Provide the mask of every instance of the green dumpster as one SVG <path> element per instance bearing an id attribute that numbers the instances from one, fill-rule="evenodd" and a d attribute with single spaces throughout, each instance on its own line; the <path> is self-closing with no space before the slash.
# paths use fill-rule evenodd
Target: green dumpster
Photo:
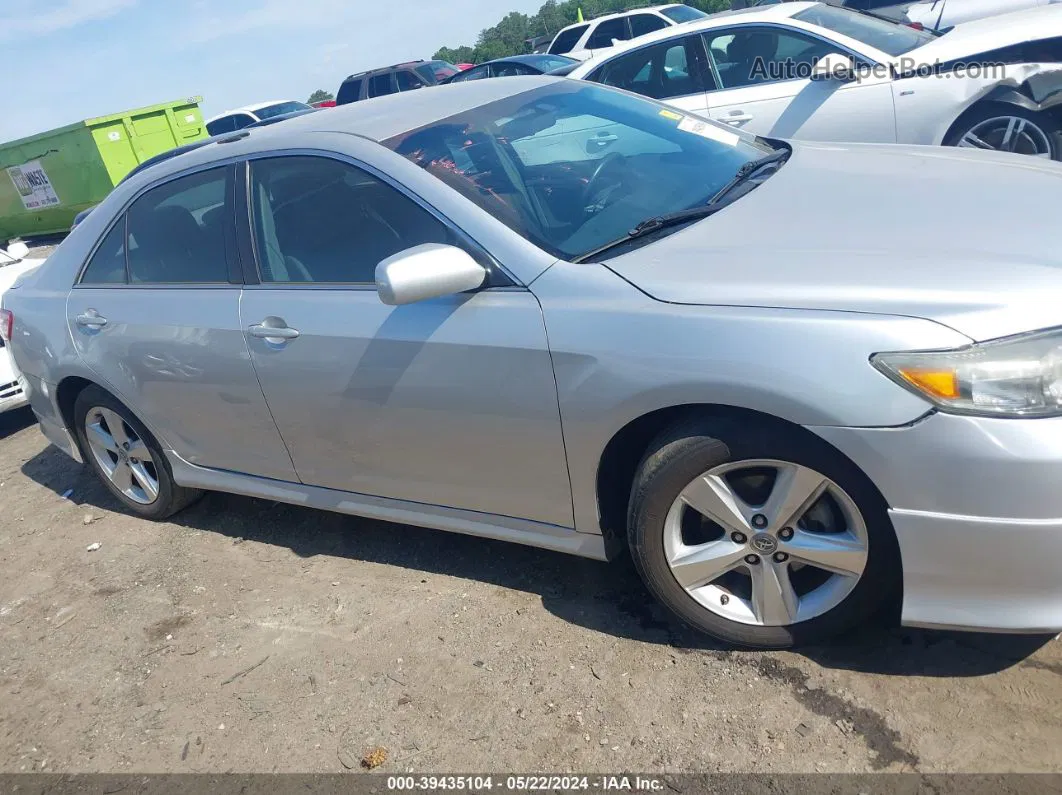
<path id="1" fill-rule="evenodd" d="M 50 234 L 68 231 L 75 215 L 81 210 L 99 203 L 121 179 L 139 163 L 165 151 L 208 135 L 198 106 L 200 96 L 90 119 L 0 145 L 0 244 L 12 237 Z"/>

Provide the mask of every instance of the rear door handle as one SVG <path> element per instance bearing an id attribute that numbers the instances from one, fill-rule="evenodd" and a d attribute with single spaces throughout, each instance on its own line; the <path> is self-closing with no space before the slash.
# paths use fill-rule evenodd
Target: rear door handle
<path id="1" fill-rule="evenodd" d="M 256 324 L 249 327 L 249 332 L 252 337 L 268 340 L 281 340 L 285 341 L 297 338 L 300 334 L 299 330 L 285 326 L 274 327 L 263 324 Z"/>
<path id="2" fill-rule="evenodd" d="M 108 322 L 106 318 L 101 316 L 94 310 L 89 310 L 88 312 L 77 315 L 75 319 L 77 325 L 88 328 L 99 328 L 105 326 Z"/>
<path id="3" fill-rule="evenodd" d="M 740 125 L 752 120 L 754 117 L 750 114 L 740 111 L 735 111 L 720 119 L 724 122 L 733 125 Z"/>

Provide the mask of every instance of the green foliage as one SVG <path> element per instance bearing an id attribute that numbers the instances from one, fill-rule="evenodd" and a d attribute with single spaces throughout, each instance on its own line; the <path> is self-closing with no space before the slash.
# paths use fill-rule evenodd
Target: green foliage
<path id="1" fill-rule="evenodd" d="M 527 40 L 538 36 L 553 35 L 562 28 L 575 22 L 580 8 L 586 21 L 605 14 L 620 12 L 650 4 L 642 0 L 546 0 L 537 13 L 530 16 L 514 11 L 508 14 L 494 26 L 481 31 L 474 46 L 464 45 L 454 48 L 442 47 L 432 57 L 454 63 L 479 63 L 489 60 L 528 52 Z M 710 14 L 730 8 L 730 0 L 685 0 L 686 4 Z"/>
<path id="2" fill-rule="evenodd" d="M 326 101 L 334 100 L 334 96 L 332 93 L 322 89 L 316 89 L 309 97 L 306 104 L 311 104 L 315 102 Z"/>

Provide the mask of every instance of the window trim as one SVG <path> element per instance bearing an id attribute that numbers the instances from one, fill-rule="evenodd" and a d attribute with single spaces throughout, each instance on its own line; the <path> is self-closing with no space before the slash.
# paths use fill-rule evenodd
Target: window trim
<path id="1" fill-rule="evenodd" d="M 330 160 L 359 169 L 400 193 L 440 222 L 456 239 L 458 247 L 462 247 L 487 270 L 487 283 L 475 292 L 499 289 L 527 289 L 489 251 L 432 205 L 387 174 L 363 160 L 334 151 L 299 148 L 251 153 L 243 158 L 243 187 L 238 193 L 243 193 L 243 210 L 237 218 L 237 224 L 241 229 L 237 234 L 237 239 L 244 238 L 252 260 L 250 268 L 244 267 L 244 287 L 259 289 L 309 289 L 377 291 L 376 282 L 265 282 L 261 280 L 260 263 L 254 231 L 251 188 L 252 180 L 252 164 L 255 160 L 274 159 L 282 157 L 316 157 Z"/>
<path id="2" fill-rule="evenodd" d="M 79 268 L 70 289 L 227 289 L 243 287 L 243 275 L 236 249 L 237 236 L 233 233 L 238 202 L 236 200 L 236 167 L 242 157 L 229 157 L 171 173 L 141 188 L 128 199 L 95 242 Z M 128 256 L 128 211 L 134 203 L 151 190 L 182 178 L 221 168 L 226 169 L 226 181 L 234 193 L 228 197 L 233 206 L 233 216 L 228 218 L 228 229 L 224 237 L 225 258 L 229 282 L 179 282 L 131 283 L 130 278 Z M 125 279 L 124 283 L 86 284 L 83 280 L 89 265 L 106 238 L 118 222 L 125 224 Z"/>
<path id="3" fill-rule="evenodd" d="M 853 58 L 856 64 L 865 63 L 872 67 L 881 65 L 879 62 L 863 53 L 856 52 L 847 46 L 804 28 L 769 22 L 749 22 L 723 26 L 700 31 L 698 35 L 702 37 L 702 50 L 706 53 L 707 62 L 717 87 L 709 92 L 734 91 L 766 85 L 774 85 L 800 81 L 801 79 L 769 81 L 740 86 L 724 87 L 718 73 L 717 66 L 710 50 L 709 36 L 727 35 L 728 31 L 753 29 L 758 28 L 804 36 L 824 43 Z"/>

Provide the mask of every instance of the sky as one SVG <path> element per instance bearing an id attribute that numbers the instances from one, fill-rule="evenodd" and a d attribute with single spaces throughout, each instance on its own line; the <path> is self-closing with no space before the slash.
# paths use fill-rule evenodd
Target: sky
<path id="1" fill-rule="evenodd" d="M 410 59 L 429 58 L 442 45 L 472 44 L 481 29 L 494 25 L 509 9 L 533 14 L 543 0 L 180 0 L 0 0 L 0 143 L 84 119 L 166 101 L 201 95 L 205 118 L 245 104 L 276 99 L 304 100 L 318 87 L 335 93 L 345 75 Z"/>

